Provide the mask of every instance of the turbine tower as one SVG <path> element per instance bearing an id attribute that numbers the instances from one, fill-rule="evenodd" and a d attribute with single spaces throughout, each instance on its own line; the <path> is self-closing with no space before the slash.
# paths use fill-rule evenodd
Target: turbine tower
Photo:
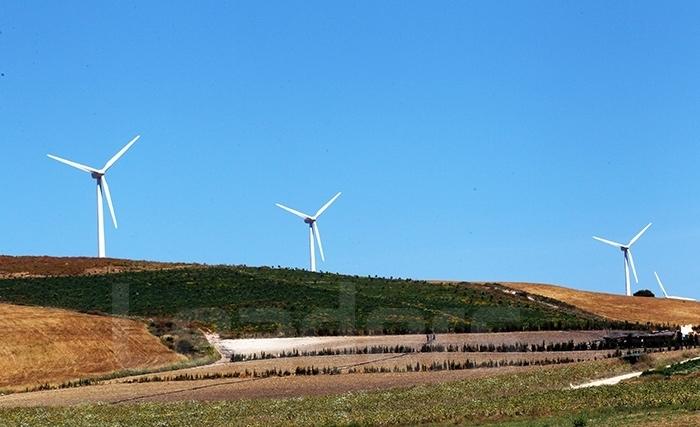
<path id="1" fill-rule="evenodd" d="M 630 266 L 634 275 L 636 284 L 638 282 L 638 278 L 632 254 L 631 250 L 631 246 L 638 241 L 641 236 L 645 233 L 652 224 L 650 223 L 645 227 L 626 245 L 598 237 L 593 236 L 594 239 L 607 244 L 618 248 L 624 253 L 625 285 L 626 295 L 631 297 L 630 271 Z"/>
<path id="2" fill-rule="evenodd" d="M 338 192 L 337 194 L 318 210 L 315 215 L 311 216 L 277 203 L 275 205 L 303 219 L 305 223 L 309 225 L 310 264 L 310 269 L 312 272 L 316 272 L 315 239 L 318 244 L 319 251 L 322 261 L 325 262 L 325 258 L 320 234 L 317 222 L 318 218 L 329 208 L 342 193 Z"/>
<path id="3" fill-rule="evenodd" d="M 49 154 L 48 157 L 55 160 L 68 165 L 84 172 L 90 173 L 92 178 L 96 180 L 97 187 L 96 191 L 97 197 L 98 246 L 98 257 L 103 259 L 106 255 L 105 246 L 104 215 L 103 208 L 103 197 L 106 198 L 113 222 L 115 228 L 118 228 L 117 222 L 110 191 L 107 181 L 106 176 L 107 171 L 123 156 L 141 136 L 137 135 L 105 164 L 103 168 L 98 169 L 84 165 Z"/>

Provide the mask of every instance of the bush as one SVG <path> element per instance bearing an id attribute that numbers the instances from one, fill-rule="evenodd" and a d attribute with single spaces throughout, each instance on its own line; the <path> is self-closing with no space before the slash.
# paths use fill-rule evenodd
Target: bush
<path id="1" fill-rule="evenodd" d="M 576 427 L 585 427 L 587 424 L 587 419 L 585 416 L 581 415 L 574 419 L 573 422 L 573 426 Z"/>
<path id="2" fill-rule="evenodd" d="M 185 339 L 180 339 L 182 340 L 178 340 L 175 347 L 177 352 L 183 354 L 190 354 L 194 352 L 194 345 L 189 341 Z"/>
<path id="3" fill-rule="evenodd" d="M 655 297 L 655 295 L 652 291 L 645 289 L 641 290 L 640 290 L 634 293 L 633 296 L 638 297 Z"/>

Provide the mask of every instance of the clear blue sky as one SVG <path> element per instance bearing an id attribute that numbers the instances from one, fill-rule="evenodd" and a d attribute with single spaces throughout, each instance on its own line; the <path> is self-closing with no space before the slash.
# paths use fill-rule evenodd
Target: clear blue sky
<path id="1" fill-rule="evenodd" d="M 554 282 L 585 289 L 623 292 L 622 253 L 592 240 L 593 234 L 625 242 L 650 220 L 655 224 L 635 247 L 641 287 L 657 290 L 652 271 L 658 270 L 672 294 L 698 297 L 700 218 L 700 3 L 530 1 L 526 2 L 406 1 L 153 2 L 17 1 L 0 5 L 0 176 L 3 205 L 0 214 L 0 252 L 8 254 L 91 255 L 96 254 L 95 195 L 90 177 L 46 158 L 48 152 L 99 167 L 136 133 L 143 137 L 109 173 L 120 229 L 107 228 L 107 254 L 115 257 L 177 261 L 307 267 L 307 230 L 301 221 L 273 206 L 277 202 L 312 212 L 339 190 L 345 193 L 320 221 L 328 259 L 321 269 L 346 273 L 425 278 Z"/>

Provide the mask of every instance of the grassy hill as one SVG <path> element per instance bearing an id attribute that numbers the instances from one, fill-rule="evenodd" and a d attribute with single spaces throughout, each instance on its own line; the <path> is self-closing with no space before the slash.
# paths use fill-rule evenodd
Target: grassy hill
<path id="1" fill-rule="evenodd" d="M 661 298 L 637 297 L 583 291 L 557 286 L 540 284 L 518 283 L 505 283 L 504 286 L 517 290 L 558 300 L 602 317 L 615 320 L 625 320 L 633 322 L 680 325 L 689 324 L 700 325 L 700 302 L 685 301 Z"/>
<path id="2" fill-rule="evenodd" d="M 56 383 L 124 369 L 158 367 L 182 361 L 186 358 L 170 350 L 157 338 L 150 334 L 143 323 L 131 320 L 89 315 L 51 308 L 29 307 L 0 304 L 0 389 L 16 389 L 46 383 Z"/>
<path id="3" fill-rule="evenodd" d="M 496 284 L 434 283 L 315 273 L 299 270 L 243 267 L 194 267 L 178 266 L 178 269 L 156 269 L 97 275 L 9 278 L 0 280 L 0 301 L 28 305 L 47 305 L 86 312 L 151 317 L 173 318 L 198 322 L 233 336 L 280 336 L 355 334 L 419 333 L 426 331 L 449 332 L 533 330 L 619 328 L 625 325 L 607 320 L 551 299 L 514 292 Z"/>

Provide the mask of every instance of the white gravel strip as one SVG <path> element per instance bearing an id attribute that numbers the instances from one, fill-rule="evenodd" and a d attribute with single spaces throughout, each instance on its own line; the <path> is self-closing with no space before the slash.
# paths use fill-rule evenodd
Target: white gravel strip
<path id="1" fill-rule="evenodd" d="M 634 378 L 641 376 L 643 371 L 626 374 L 604 379 L 598 380 L 583 384 L 579 385 L 570 385 L 571 389 L 578 389 L 594 387 L 602 386 L 607 385 L 616 385 L 622 381 Z"/>

